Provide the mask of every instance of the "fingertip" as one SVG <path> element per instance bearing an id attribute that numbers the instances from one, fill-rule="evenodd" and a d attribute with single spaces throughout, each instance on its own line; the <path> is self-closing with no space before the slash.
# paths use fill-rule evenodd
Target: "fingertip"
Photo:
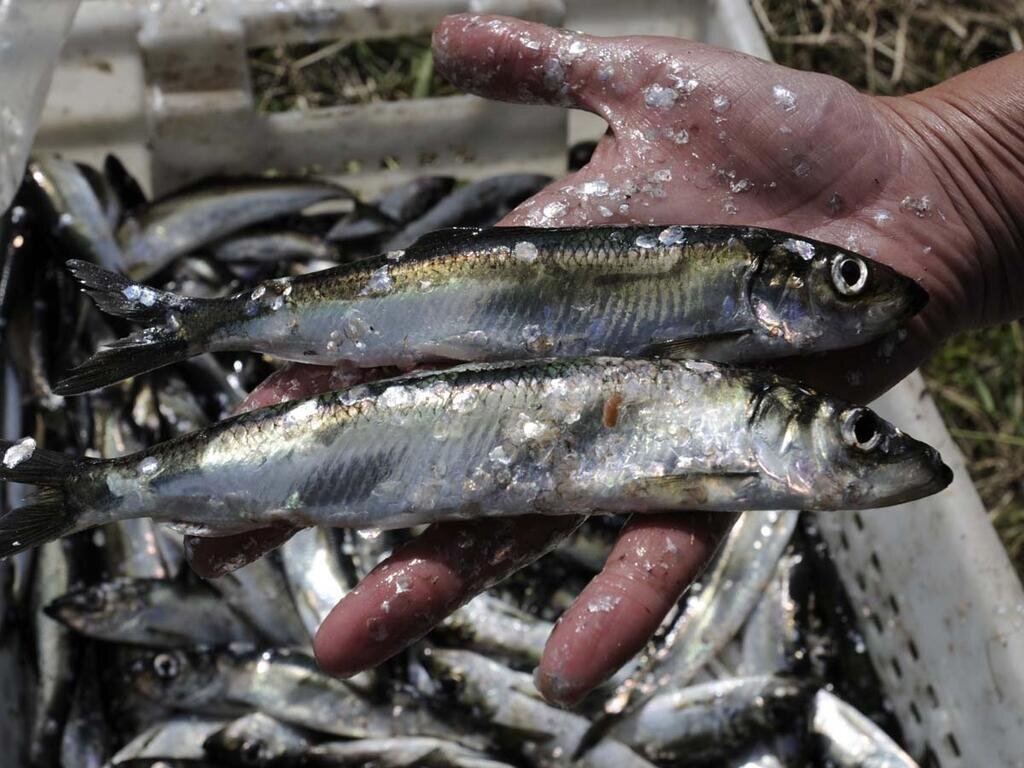
<path id="1" fill-rule="evenodd" d="M 606 109 L 611 94 L 604 94 L 602 99 L 595 98 L 593 74 L 598 67 L 599 56 L 608 57 L 615 46 L 614 41 L 606 40 L 598 47 L 590 36 L 551 27 L 544 24 L 502 16 L 460 14 L 446 17 L 435 28 L 433 36 L 434 63 L 439 73 L 447 80 L 463 90 L 490 98 L 521 103 L 535 103 L 577 107 L 593 111 Z"/>
<path id="2" fill-rule="evenodd" d="M 588 691 L 583 689 L 556 673 L 539 666 L 533 672 L 534 686 L 547 702 L 558 707 L 568 709 L 577 705 L 585 696 Z"/>
<path id="3" fill-rule="evenodd" d="M 641 650 L 685 589 L 698 574 L 713 554 L 719 540 L 733 518 L 727 515 L 636 515 L 624 529 L 601 572 L 595 576 L 561 618 L 550 635 L 534 678 L 544 698 L 563 706 L 573 706 L 612 675 Z"/>

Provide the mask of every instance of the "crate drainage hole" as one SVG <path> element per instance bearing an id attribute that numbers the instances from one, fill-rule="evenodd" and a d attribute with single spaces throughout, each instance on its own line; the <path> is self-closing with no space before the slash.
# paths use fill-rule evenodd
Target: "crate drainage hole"
<path id="1" fill-rule="evenodd" d="M 961 752 L 957 741 L 955 737 L 952 733 L 946 734 L 946 741 L 949 747 L 953 754 L 957 757 L 961 757 Z"/>
<path id="2" fill-rule="evenodd" d="M 922 724 L 922 717 L 917 706 L 915 702 L 911 701 L 909 707 L 912 715 L 914 719 L 918 724 Z"/>

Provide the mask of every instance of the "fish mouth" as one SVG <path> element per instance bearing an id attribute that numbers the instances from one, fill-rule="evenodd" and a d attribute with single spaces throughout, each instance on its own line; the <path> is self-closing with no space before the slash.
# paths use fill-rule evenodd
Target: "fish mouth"
<path id="1" fill-rule="evenodd" d="M 898 476 L 905 478 L 920 478 L 917 482 L 903 483 L 899 490 L 887 495 L 878 501 L 877 506 L 890 506 L 915 501 L 935 494 L 943 490 L 951 484 L 954 478 L 953 470 L 936 455 L 927 457 L 923 463 L 904 464 L 898 470 Z"/>

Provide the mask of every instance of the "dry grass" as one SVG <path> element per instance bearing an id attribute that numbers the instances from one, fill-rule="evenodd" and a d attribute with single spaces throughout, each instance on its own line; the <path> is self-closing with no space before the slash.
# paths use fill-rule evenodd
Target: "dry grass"
<path id="1" fill-rule="evenodd" d="M 434 72 L 429 34 L 377 40 L 312 44 L 299 44 L 256 49 L 250 52 L 250 67 L 253 79 L 253 89 L 261 112 L 272 112 L 448 95 L 457 92 Z"/>
<path id="2" fill-rule="evenodd" d="M 993 58 L 1023 48 L 1024 2 L 986 2 L 950 3 L 889 0 L 842 2 L 835 0 L 751 0 L 777 61 L 788 66 L 829 73 L 870 92 L 895 95 L 924 88 Z M 924 368 L 925 377 L 952 432 L 967 459 L 970 472 L 1019 573 L 1024 577 L 1024 329 L 1020 322 L 959 336 L 946 344 Z"/>

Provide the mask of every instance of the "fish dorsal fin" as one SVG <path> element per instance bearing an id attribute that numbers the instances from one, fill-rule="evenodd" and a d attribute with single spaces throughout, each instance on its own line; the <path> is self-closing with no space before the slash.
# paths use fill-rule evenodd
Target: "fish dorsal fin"
<path id="1" fill-rule="evenodd" d="M 476 227 L 454 227 L 439 229 L 423 234 L 404 250 L 407 256 L 429 255 L 441 251 L 446 252 L 482 244 L 488 242 L 491 229 Z"/>

